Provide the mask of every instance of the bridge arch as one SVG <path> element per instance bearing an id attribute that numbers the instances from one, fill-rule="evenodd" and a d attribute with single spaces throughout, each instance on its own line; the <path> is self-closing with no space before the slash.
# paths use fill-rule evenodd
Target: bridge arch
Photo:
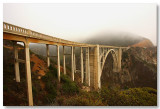
<path id="1" fill-rule="evenodd" d="M 103 84 L 104 85 L 108 84 L 108 79 L 105 78 L 108 78 L 109 75 L 114 72 L 117 72 L 118 66 L 118 57 L 117 50 L 115 49 L 110 49 L 105 52 L 107 53 L 104 53 L 102 58 L 101 59 L 101 64 L 102 62 L 101 67 L 101 71 L 99 80 L 101 85 L 100 84 L 100 88 Z"/>
<path id="2" fill-rule="evenodd" d="M 99 80 L 98 84 L 99 82 L 99 88 L 101 88 L 102 78 L 101 80 L 102 76 L 102 72 L 104 68 L 105 64 L 106 60 L 107 62 L 107 58 L 109 55 L 110 53 L 113 59 L 113 72 L 119 72 L 121 68 L 121 49 L 110 48 L 112 49 L 108 49 L 100 53 L 101 54 L 100 57 L 100 70 L 99 74 L 98 78 L 99 76 L 98 82 Z"/>
<path id="3" fill-rule="evenodd" d="M 102 54 L 105 56 L 100 59 L 102 59 L 101 70 L 101 75 L 107 58 L 110 52 L 113 58 L 113 71 L 115 72 L 118 66 L 118 55 L 116 50 L 114 49 L 109 49 L 106 53 Z"/>

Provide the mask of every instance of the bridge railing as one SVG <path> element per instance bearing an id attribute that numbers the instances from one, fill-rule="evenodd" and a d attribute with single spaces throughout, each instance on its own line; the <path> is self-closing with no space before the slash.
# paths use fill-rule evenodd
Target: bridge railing
<path id="1" fill-rule="evenodd" d="M 47 35 L 34 31 L 27 29 L 17 26 L 7 23 L 3 23 L 3 31 L 6 32 L 19 35 L 23 36 L 30 37 L 38 39 L 43 39 L 44 40 L 58 42 L 63 43 L 74 44 L 78 44 L 75 42 L 69 41 L 62 39 L 54 37 Z"/>
<path id="2" fill-rule="evenodd" d="M 11 24 L 4 22 L 3 23 L 3 32 L 11 33 L 14 34 L 22 36 L 34 38 L 48 41 L 52 41 L 58 43 L 62 43 L 63 45 L 63 43 L 67 45 L 72 45 L 84 47 L 96 47 L 96 45 L 90 44 L 80 43 L 66 40 L 62 39 L 47 35 L 34 31 L 33 31 L 29 29 L 24 28 Z M 109 48 L 127 48 L 125 47 L 119 47 L 113 46 L 101 45 L 98 47 Z"/>
<path id="3" fill-rule="evenodd" d="M 28 34 L 28 30 L 24 28 L 16 26 L 11 24 L 5 23 L 3 23 L 3 31 L 6 31 L 10 33 L 22 35 L 27 36 Z"/>

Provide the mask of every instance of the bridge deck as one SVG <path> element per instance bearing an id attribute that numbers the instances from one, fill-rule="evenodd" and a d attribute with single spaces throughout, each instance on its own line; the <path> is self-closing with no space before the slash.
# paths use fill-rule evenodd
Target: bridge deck
<path id="1" fill-rule="evenodd" d="M 32 39 L 31 43 L 32 42 L 34 42 L 32 43 L 37 42 L 32 40 L 36 40 L 34 39 L 39 40 L 43 40 L 40 42 L 45 43 L 45 41 L 54 42 L 54 44 L 56 44 L 68 46 L 86 47 L 96 47 L 96 44 L 90 44 L 80 43 L 72 41 L 70 41 L 59 38 L 54 37 L 47 35 L 34 31 L 33 31 L 29 29 L 24 28 L 14 25 L 4 22 L 3 23 L 3 32 L 6 33 L 17 35 L 23 37 L 25 37 L 29 39 Z M 99 45 L 99 47 L 108 48 L 127 48 L 125 47 L 109 46 L 106 45 Z"/>

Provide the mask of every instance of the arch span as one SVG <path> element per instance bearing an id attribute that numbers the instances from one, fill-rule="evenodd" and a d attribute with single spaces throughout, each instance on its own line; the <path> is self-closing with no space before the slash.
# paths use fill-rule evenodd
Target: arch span
<path id="1" fill-rule="evenodd" d="M 101 73 L 102 75 L 102 71 L 104 67 L 105 62 L 109 53 L 111 53 L 113 58 L 113 71 L 116 72 L 118 65 L 118 57 L 117 53 L 115 49 L 109 49 L 104 55 L 106 56 L 102 57 L 102 62 L 101 69 Z"/>

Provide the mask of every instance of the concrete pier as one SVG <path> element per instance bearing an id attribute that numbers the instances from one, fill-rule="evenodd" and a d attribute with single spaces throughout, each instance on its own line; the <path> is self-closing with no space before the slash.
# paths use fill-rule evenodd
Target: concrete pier
<path id="1" fill-rule="evenodd" d="M 83 60 L 83 48 L 81 46 L 81 83 L 83 83 L 84 75 Z"/>
<path id="2" fill-rule="evenodd" d="M 66 70 L 65 57 L 65 46 L 63 46 L 63 70 L 65 76 L 66 74 Z"/>
<path id="3" fill-rule="evenodd" d="M 26 73 L 27 87 L 27 93 L 29 106 L 33 106 L 33 101 L 32 88 L 31 72 L 30 61 L 30 55 L 29 48 L 29 44 L 27 41 L 25 44 L 25 53 L 26 61 L 25 59 L 26 67 Z"/>
<path id="4" fill-rule="evenodd" d="M 14 48 L 14 55 L 15 59 L 14 63 L 15 67 L 15 78 L 16 82 L 20 82 L 20 77 L 19 66 L 19 62 L 17 61 L 18 59 L 18 53 L 17 42 L 13 42 Z"/>
<path id="5" fill-rule="evenodd" d="M 74 50 L 72 45 L 71 50 L 71 67 L 72 79 L 74 82 L 74 58 L 73 60 L 74 56 L 74 51 L 72 50 Z"/>
<path id="6" fill-rule="evenodd" d="M 47 58 L 47 66 L 49 67 L 50 66 L 50 62 L 49 51 L 49 46 L 50 45 L 46 44 L 46 48 Z"/>
<path id="7" fill-rule="evenodd" d="M 58 80 L 60 83 L 60 58 L 59 49 L 59 45 L 57 45 L 57 68 Z"/>

